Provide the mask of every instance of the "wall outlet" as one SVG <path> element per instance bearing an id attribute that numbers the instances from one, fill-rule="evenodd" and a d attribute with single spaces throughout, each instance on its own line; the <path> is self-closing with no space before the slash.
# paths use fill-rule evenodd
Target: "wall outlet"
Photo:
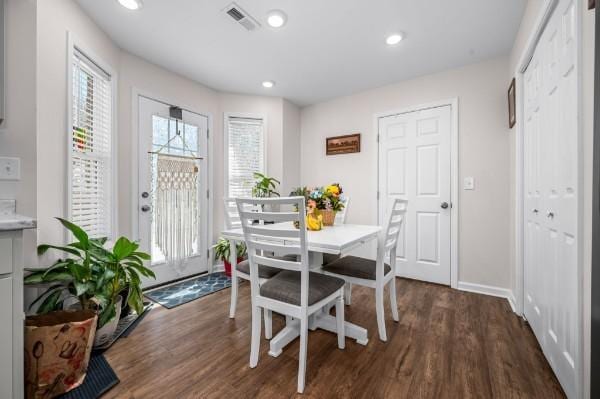
<path id="1" fill-rule="evenodd" d="M 463 186 L 464 190 L 474 190 L 474 178 L 472 177 L 465 177 L 464 180 Z"/>
<path id="2" fill-rule="evenodd" d="M 20 158 L 0 157 L 0 180 L 20 180 Z"/>

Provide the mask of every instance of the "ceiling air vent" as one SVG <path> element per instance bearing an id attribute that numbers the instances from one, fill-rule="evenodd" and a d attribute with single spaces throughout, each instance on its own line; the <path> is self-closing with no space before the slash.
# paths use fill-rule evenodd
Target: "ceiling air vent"
<path id="1" fill-rule="evenodd" d="M 260 24 L 245 11 L 236 3 L 232 3 L 224 9 L 224 12 L 248 31 L 252 31 L 260 27 Z"/>

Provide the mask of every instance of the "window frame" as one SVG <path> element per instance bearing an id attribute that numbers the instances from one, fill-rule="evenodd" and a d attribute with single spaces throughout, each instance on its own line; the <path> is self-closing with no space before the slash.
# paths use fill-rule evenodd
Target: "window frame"
<path id="1" fill-rule="evenodd" d="M 111 143 L 110 148 L 111 154 L 110 158 L 109 189 L 110 206 L 109 215 L 110 228 L 107 236 L 109 243 L 114 242 L 118 231 L 118 183 L 117 179 L 118 163 L 118 107 L 117 103 L 118 93 L 118 75 L 115 69 L 101 57 L 96 54 L 91 48 L 77 38 L 71 31 L 67 33 L 67 58 L 66 62 L 67 76 L 67 107 L 65 133 L 66 137 L 66 170 L 65 213 L 67 219 L 72 220 L 72 141 L 73 99 L 73 59 L 77 51 L 84 55 L 100 69 L 110 76 L 111 96 Z M 72 234 L 66 231 L 64 239 L 67 243 L 73 239 Z"/>
<path id="2" fill-rule="evenodd" d="M 225 112 L 223 121 L 223 138 L 224 146 L 223 150 L 224 154 L 224 177 L 223 175 L 224 187 L 223 191 L 225 199 L 230 197 L 229 188 L 229 122 L 230 118 L 238 118 L 257 119 L 262 120 L 263 130 L 263 152 L 264 156 L 263 165 L 263 169 L 260 173 L 266 174 L 268 170 L 268 124 L 267 117 L 263 114 L 232 112 Z"/>

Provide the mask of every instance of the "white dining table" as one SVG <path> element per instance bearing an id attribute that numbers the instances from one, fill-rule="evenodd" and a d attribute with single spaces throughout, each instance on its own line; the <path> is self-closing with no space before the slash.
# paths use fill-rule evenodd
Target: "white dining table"
<path id="1" fill-rule="evenodd" d="M 343 255 L 377 238 L 381 228 L 380 226 L 349 224 L 342 224 L 323 228 L 319 231 L 307 231 L 307 240 L 309 252 L 309 264 L 312 271 L 319 271 L 323 263 L 323 253 Z M 300 328 L 299 321 L 286 317 L 286 326 L 275 336 L 271 339 L 269 354 L 274 357 L 279 356 L 285 346 L 299 336 Z M 316 314 L 308 325 L 311 330 L 319 328 L 333 333 L 337 333 L 336 321 L 335 317 L 329 314 L 329 306 L 321 312 Z M 344 333 L 347 338 L 355 339 L 357 343 L 365 346 L 368 342 L 368 331 L 364 328 L 346 320 Z M 222 236 L 233 244 L 244 241 L 244 236 L 242 228 L 223 231 Z M 266 225 L 266 229 L 271 226 L 275 229 L 296 229 L 291 222 Z M 232 264 L 236 263 L 235 251 L 231 251 L 232 257 Z M 281 238 L 281 243 L 285 242 L 285 238 Z"/>

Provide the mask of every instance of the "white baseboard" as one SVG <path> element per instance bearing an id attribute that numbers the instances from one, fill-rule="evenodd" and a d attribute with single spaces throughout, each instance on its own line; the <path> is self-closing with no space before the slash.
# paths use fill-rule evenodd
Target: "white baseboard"
<path id="1" fill-rule="evenodd" d="M 508 300 L 513 312 L 517 314 L 516 299 L 513 292 L 510 289 L 509 291 L 509 296 L 507 297 L 507 301 Z"/>
<path id="2" fill-rule="evenodd" d="M 503 298 L 507 300 L 512 309 L 512 311 L 516 313 L 516 300 L 513 293 L 510 289 L 486 285 L 458 281 L 458 289 L 464 291 L 493 296 Z"/>

